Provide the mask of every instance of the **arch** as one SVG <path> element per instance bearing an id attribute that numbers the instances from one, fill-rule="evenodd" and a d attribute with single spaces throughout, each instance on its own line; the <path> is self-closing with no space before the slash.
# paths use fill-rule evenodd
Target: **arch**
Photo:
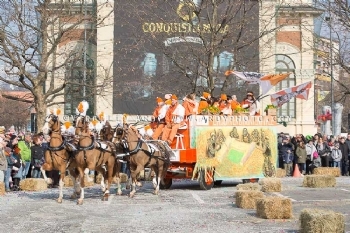
<path id="1" fill-rule="evenodd" d="M 281 81 L 277 86 L 277 90 L 280 90 L 288 88 L 296 85 L 296 80 L 295 69 L 296 69 L 294 61 L 288 56 L 284 54 L 276 54 L 275 57 L 275 67 L 276 73 L 286 73 L 290 72 L 291 73 L 287 79 Z M 288 116 L 292 118 L 295 118 L 296 114 L 296 102 L 295 98 L 294 98 L 289 101 L 290 102 L 283 104 L 278 110 L 278 115 L 281 116 Z"/>

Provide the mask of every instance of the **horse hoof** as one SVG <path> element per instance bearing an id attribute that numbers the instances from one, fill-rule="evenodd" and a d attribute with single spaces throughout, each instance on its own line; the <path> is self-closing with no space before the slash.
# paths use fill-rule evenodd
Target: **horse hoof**
<path id="1" fill-rule="evenodd" d="M 154 195 L 158 195 L 159 193 L 159 191 L 154 191 L 153 193 Z"/>
<path id="2" fill-rule="evenodd" d="M 122 195 L 122 191 L 118 191 L 116 194 L 120 196 Z"/>
<path id="3" fill-rule="evenodd" d="M 83 199 L 78 199 L 77 204 L 78 205 L 82 205 L 83 203 Z"/>
<path id="4" fill-rule="evenodd" d="M 142 183 L 141 182 L 137 182 L 136 184 L 138 187 L 142 187 Z"/>
<path id="5" fill-rule="evenodd" d="M 129 196 L 131 198 L 133 198 L 135 195 L 135 193 L 130 193 Z"/>
<path id="6" fill-rule="evenodd" d="M 58 198 L 57 201 L 57 203 L 62 203 L 62 198 Z"/>
<path id="7" fill-rule="evenodd" d="M 53 182 L 51 178 L 47 178 L 46 183 L 49 184 L 53 184 Z"/>

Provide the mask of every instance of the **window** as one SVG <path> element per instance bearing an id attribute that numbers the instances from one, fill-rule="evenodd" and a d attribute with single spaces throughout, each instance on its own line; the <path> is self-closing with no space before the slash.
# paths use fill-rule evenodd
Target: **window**
<path id="1" fill-rule="evenodd" d="M 76 115 L 76 109 L 81 101 L 86 100 L 89 104 L 89 108 L 86 114 L 92 116 L 94 113 L 94 93 L 95 93 L 93 89 L 95 77 L 95 65 L 93 60 L 87 55 L 86 58 L 86 69 L 84 75 L 84 57 L 77 57 L 73 55 L 72 61 L 67 65 L 66 70 L 66 78 L 69 84 L 65 87 L 65 105 L 64 107 L 66 115 Z"/>
<path id="2" fill-rule="evenodd" d="M 279 83 L 276 87 L 277 91 L 291 87 L 296 85 L 295 70 L 295 65 L 292 59 L 288 56 L 280 54 L 276 55 L 276 73 L 286 73 L 291 72 L 291 73 L 288 78 L 287 78 Z M 279 108 L 278 109 L 278 115 L 281 116 L 288 116 L 292 118 L 295 118 L 296 112 L 296 105 L 295 98 L 292 98 L 289 102 L 284 104 Z"/>

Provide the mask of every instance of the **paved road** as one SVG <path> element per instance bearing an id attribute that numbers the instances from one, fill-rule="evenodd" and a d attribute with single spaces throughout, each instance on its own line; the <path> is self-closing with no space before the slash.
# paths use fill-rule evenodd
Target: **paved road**
<path id="1" fill-rule="evenodd" d="M 112 195 L 108 202 L 101 202 L 99 185 L 86 189 L 85 201 L 82 206 L 78 206 L 75 201 L 67 199 L 72 189 L 65 188 L 65 201 L 61 204 L 55 203 L 58 189 L 53 189 L 40 192 L 14 192 L 0 198 L 0 232 L 113 232 L 189 232 L 193 233 L 200 232 L 238 232 L 242 233 L 261 232 L 298 232 L 299 226 L 298 218 L 301 210 L 305 208 L 313 208 L 330 209 L 344 214 L 346 218 L 346 232 L 350 232 L 350 178 L 337 178 L 337 188 L 315 189 L 301 187 L 302 178 L 283 178 L 283 192 L 270 194 L 272 195 L 286 196 L 292 199 L 293 205 L 294 218 L 289 220 L 267 220 L 256 217 L 254 210 L 248 210 L 240 209 L 235 206 L 234 194 L 236 190 L 236 182 L 224 182 L 220 187 L 216 187 L 209 191 L 199 190 L 198 183 L 191 181 L 182 181 L 174 182 L 171 190 L 162 190 L 160 195 L 156 196 L 151 193 L 151 183 L 146 182 L 133 199 L 128 198 L 126 190 L 123 196 Z M 114 188 L 112 193 L 116 194 Z"/>

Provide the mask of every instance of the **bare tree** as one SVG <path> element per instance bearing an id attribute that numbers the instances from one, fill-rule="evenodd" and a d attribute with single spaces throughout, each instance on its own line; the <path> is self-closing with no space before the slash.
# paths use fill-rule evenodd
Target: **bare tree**
<path id="1" fill-rule="evenodd" d="M 25 130 L 29 122 L 30 116 L 30 111 L 31 103 L 27 103 L 11 99 L 1 98 L 0 99 L 0 125 L 2 125 L 8 128 L 12 126 L 14 126 L 17 131 L 24 130 Z M 12 97 L 14 96 L 18 98 L 21 98 L 30 100 L 30 97 L 27 97 L 25 93 L 21 92 L 17 95 L 9 95 Z"/>
<path id="2" fill-rule="evenodd" d="M 91 88 L 87 95 L 95 96 L 104 85 L 96 86 L 94 82 L 89 82 L 84 78 L 89 75 L 88 65 L 95 65 L 86 63 L 87 50 L 86 43 L 91 47 L 96 47 L 96 29 L 105 18 L 98 17 L 98 11 L 108 3 L 96 5 L 96 1 L 38 0 L 0 0 L 1 17 L 0 24 L 0 64 L 3 68 L 0 73 L 0 81 L 29 90 L 33 97 L 33 102 L 37 115 L 37 128 L 41 127 L 44 122 L 47 107 L 60 103 L 64 103 L 63 95 L 77 90 L 72 86 L 78 86 L 82 89 Z M 72 77 L 75 69 L 78 73 L 77 78 Z M 77 62 L 85 66 L 80 65 L 77 70 Z M 24 101 L 19 97 L 17 100 Z"/>

